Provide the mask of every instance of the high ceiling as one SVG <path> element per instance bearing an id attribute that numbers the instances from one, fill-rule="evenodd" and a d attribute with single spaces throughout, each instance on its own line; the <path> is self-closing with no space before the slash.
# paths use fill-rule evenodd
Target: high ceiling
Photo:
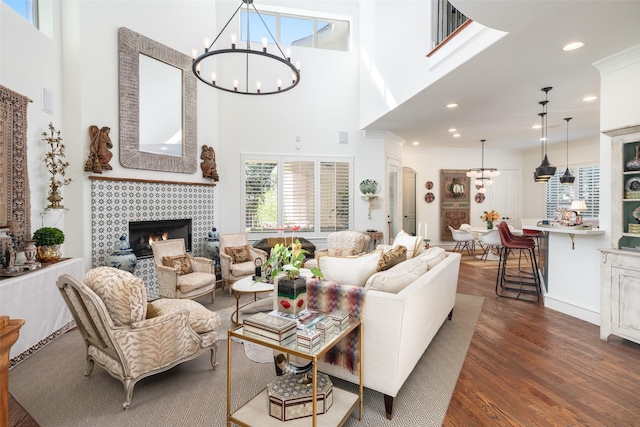
<path id="1" fill-rule="evenodd" d="M 387 130 L 406 140 L 406 146 L 417 140 L 421 146 L 454 146 L 464 148 L 478 148 L 480 139 L 486 139 L 486 149 L 524 149 L 539 146 L 540 130 L 533 130 L 532 125 L 540 123 L 541 106 L 537 103 L 544 99 L 543 87 L 550 86 L 548 112 L 548 127 L 549 145 L 566 141 L 566 117 L 573 117 L 569 129 L 571 141 L 597 138 L 600 132 L 599 115 L 599 99 L 588 103 L 581 100 L 588 95 L 600 96 L 600 75 L 593 63 L 608 56 L 640 43 L 640 0 L 619 1 L 481 0 L 449 0 L 472 20 L 488 27 L 508 32 L 502 39 L 398 107 L 369 125 L 366 129 Z M 564 44 L 580 40 L 586 44 L 578 50 L 567 52 L 562 50 Z M 455 127 L 461 136 L 454 139 L 447 130 Z M 460 105 L 454 109 L 447 109 L 446 104 L 454 102 Z"/>

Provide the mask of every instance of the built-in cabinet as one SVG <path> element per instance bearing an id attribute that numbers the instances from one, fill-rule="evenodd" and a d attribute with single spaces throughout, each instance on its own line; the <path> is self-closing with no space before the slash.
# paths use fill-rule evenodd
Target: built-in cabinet
<path id="1" fill-rule="evenodd" d="M 640 178 L 640 170 L 628 167 L 628 163 L 636 157 L 637 149 L 640 145 L 640 125 L 636 125 L 604 132 L 608 136 L 612 137 L 612 200 L 611 249 L 602 249 L 601 278 L 602 283 L 601 296 L 601 338 L 605 340 L 612 334 L 640 343 L 640 228 L 640 221 L 635 217 L 640 215 Z"/>

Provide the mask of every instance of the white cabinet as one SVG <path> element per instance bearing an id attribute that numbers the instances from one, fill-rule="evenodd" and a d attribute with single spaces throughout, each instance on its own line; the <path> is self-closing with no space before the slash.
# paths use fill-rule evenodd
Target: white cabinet
<path id="1" fill-rule="evenodd" d="M 640 222 L 633 216 L 640 207 L 640 197 L 636 197 L 640 192 L 634 191 L 640 188 L 640 171 L 628 168 L 627 163 L 635 158 L 636 147 L 640 147 L 640 125 L 636 125 L 604 132 L 608 136 L 612 137 L 612 148 L 611 243 L 612 249 L 602 249 L 601 276 L 601 338 L 605 340 L 612 334 L 640 343 L 640 232 L 633 227 Z M 638 185 L 632 184 L 638 181 Z"/>

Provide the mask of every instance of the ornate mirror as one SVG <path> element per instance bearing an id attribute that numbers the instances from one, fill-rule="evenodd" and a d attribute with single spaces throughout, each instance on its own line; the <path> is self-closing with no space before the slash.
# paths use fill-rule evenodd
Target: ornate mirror
<path id="1" fill-rule="evenodd" d="M 197 130 L 196 79 L 191 70 L 192 59 L 188 56 L 123 27 L 118 30 L 119 42 L 119 72 L 120 136 L 119 153 L 122 166 L 129 168 L 186 173 L 195 173 L 197 169 Z"/>

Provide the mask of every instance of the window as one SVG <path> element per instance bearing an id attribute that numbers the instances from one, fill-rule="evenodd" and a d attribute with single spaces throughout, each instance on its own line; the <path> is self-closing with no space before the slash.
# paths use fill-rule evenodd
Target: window
<path id="1" fill-rule="evenodd" d="M 300 232 L 328 232 L 351 229 L 352 196 L 351 183 L 352 160 L 348 158 L 296 158 L 284 156 L 269 156 L 243 155 L 244 172 L 244 209 L 245 227 L 248 232 L 276 232 L 280 228 L 289 229 L 300 226 Z"/>
<path id="2" fill-rule="evenodd" d="M 599 218 L 599 178 L 600 170 L 599 166 L 582 166 L 584 167 L 569 168 L 571 174 L 577 177 L 573 184 L 564 184 L 560 183 L 559 178 L 563 175 L 565 170 L 558 168 L 555 175 L 546 183 L 546 214 L 547 218 L 552 218 L 555 210 L 563 208 L 569 210 L 572 200 L 584 200 L 587 206 L 587 211 L 582 212 L 583 218 Z"/>
<path id="3" fill-rule="evenodd" d="M 37 17 L 37 0 L 2 0 L 9 6 L 33 25 L 37 27 L 38 26 Z"/>
<path id="4" fill-rule="evenodd" d="M 263 25 L 257 13 L 249 11 L 249 28 L 252 34 L 247 34 L 247 10 L 241 10 L 241 33 L 243 42 L 250 38 L 250 42 L 260 43 L 263 37 L 267 37 L 269 43 L 274 44 L 274 36 L 278 44 L 285 46 L 298 46 L 332 50 L 349 51 L 349 22 L 345 20 L 326 19 L 309 16 L 301 16 L 260 10 L 260 15 L 264 21 Z"/>

